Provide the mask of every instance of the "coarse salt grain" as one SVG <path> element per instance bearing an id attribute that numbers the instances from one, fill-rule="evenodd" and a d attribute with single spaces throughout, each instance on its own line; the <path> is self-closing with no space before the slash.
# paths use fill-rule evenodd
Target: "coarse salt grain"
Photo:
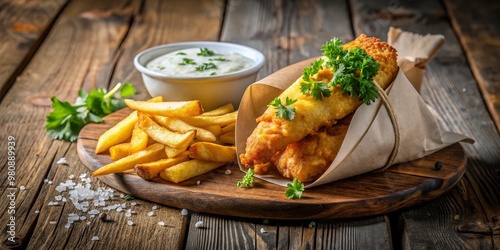
<path id="1" fill-rule="evenodd" d="M 158 207 L 155 205 L 153 205 L 152 208 L 152 210 L 157 210 Z"/>
<path id="2" fill-rule="evenodd" d="M 67 161 L 65 157 L 60 158 L 57 162 L 57 164 L 64 165 L 68 164 L 67 163 Z"/>
<path id="3" fill-rule="evenodd" d="M 264 228 L 260 228 L 260 232 L 263 234 L 267 233 L 267 232 Z"/>
<path id="4" fill-rule="evenodd" d="M 49 221 L 49 224 L 53 224 L 51 225 L 56 224 L 57 224 L 57 221 Z"/>
<path id="5" fill-rule="evenodd" d="M 91 240 L 94 241 L 98 241 L 99 239 L 99 237 L 97 236 L 92 236 Z"/>
<path id="6" fill-rule="evenodd" d="M 226 175 L 230 175 L 232 173 L 230 169 L 227 169 L 225 172 Z"/>
<path id="7" fill-rule="evenodd" d="M 157 225 L 164 227 L 165 226 L 165 222 L 161 221 L 157 223 L 159 224 Z"/>
<path id="8" fill-rule="evenodd" d="M 134 225 L 134 222 L 130 220 L 128 220 L 127 223 L 127 225 L 131 226 Z"/>
<path id="9" fill-rule="evenodd" d="M 18 188 L 21 190 L 25 190 L 26 189 L 24 185 L 22 185 Z"/>
<path id="10" fill-rule="evenodd" d="M 198 185 L 202 184 L 201 183 L 201 181 L 199 180 L 195 183 Z"/>
<path id="11" fill-rule="evenodd" d="M 57 202 L 50 201 L 48 204 L 48 206 L 57 206 L 60 204 Z"/>
<path id="12" fill-rule="evenodd" d="M 199 221 L 195 223 L 195 227 L 197 228 L 201 228 L 205 226 L 204 225 L 203 221 Z"/>
<path id="13" fill-rule="evenodd" d="M 135 202 L 131 202 L 130 205 L 132 206 L 136 206 L 138 204 Z"/>
<path id="14" fill-rule="evenodd" d="M 182 209 L 181 212 L 182 217 L 183 216 L 187 216 L 188 214 L 188 210 L 186 209 Z"/>
<path id="15" fill-rule="evenodd" d="M 37 214 L 41 212 L 39 210 L 35 210 L 35 214 Z"/>
<path id="16" fill-rule="evenodd" d="M 146 214 L 150 217 L 155 216 L 154 212 L 152 211 L 151 211 Z"/>

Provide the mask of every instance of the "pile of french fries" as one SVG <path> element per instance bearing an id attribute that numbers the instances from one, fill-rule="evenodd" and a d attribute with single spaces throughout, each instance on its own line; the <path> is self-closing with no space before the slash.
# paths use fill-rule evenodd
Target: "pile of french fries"
<path id="1" fill-rule="evenodd" d="M 125 103 L 133 112 L 101 135 L 98 140 L 95 152 L 97 154 L 108 151 L 113 162 L 103 166 L 93 172 L 93 176 L 124 172 L 133 169 L 137 175 L 149 181 L 157 176 L 174 183 L 178 183 L 206 173 L 231 162 L 236 162 L 236 150 L 234 144 L 234 132 L 237 113 L 231 103 L 205 113 L 203 108 L 198 100 L 190 101 L 175 101 L 171 102 L 163 101 L 163 97 L 156 97 L 146 101 L 139 101 L 126 99 Z"/>

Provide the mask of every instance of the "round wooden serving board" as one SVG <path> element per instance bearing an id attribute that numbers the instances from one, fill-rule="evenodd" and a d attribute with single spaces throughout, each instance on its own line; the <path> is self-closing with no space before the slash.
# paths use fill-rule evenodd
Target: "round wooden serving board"
<path id="1" fill-rule="evenodd" d="M 114 174 L 98 177 L 101 181 L 118 190 L 136 197 L 172 207 L 213 214 L 251 218 L 299 220 L 306 219 L 326 219 L 363 217 L 388 213 L 431 200 L 441 196 L 455 186 L 464 173 L 467 159 L 462 146 L 458 143 L 418 160 L 396 165 L 381 173 L 369 173 L 305 190 L 302 198 L 291 200 L 285 196 L 285 188 L 256 178 L 254 186 L 250 188 L 240 188 L 235 185 L 244 175 L 236 165 L 225 166 L 206 174 L 178 184 L 170 183 L 158 178 L 153 181 L 147 181 L 132 173 Z M 105 153 L 97 155 L 94 152 L 98 137 L 106 130 L 130 113 L 130 109 L 123 109 L 104 118 L 104 123 L 87 125 L 80 133 L 77 143 L 77 148 L 80 159 L 89 170 L 93 171 L 110 162 L 109 154 Z M 436 170 L 434 166 L 437 161 L 443 162 L 441 170 Z M 231 169 L 231 175 L 224 174 L 227 169 Z"/>

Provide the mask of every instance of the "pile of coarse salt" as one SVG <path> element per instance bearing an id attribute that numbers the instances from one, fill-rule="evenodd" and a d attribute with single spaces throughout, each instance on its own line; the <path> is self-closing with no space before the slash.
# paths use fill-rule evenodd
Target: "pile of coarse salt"
<path id="1" fill-rule="evenodd" d="M 117 197 L 124 198 L 124 194 L 118 194 L 114 189 L 101 187 L 93 188 L 91 178 L 85 173 L 79 175 L 80 182 L 74 182 L 75 177 L 74 175 L 70 175 L 68 180 L 59 184 L 55 189 L 59 194 L 54 197 L 54 201 L 49 201 L 48 206 L 56 206 L 65 203 L 69 200 L 81 213 L 72 213 L 68 214 L 68 220 L 64 227 L 69 229 L 74 222 L 83 221 L 87 220 L 87 216 L 93 218 L 106 211 L 115 211 L 117 212 L 126 211 L 125 216 L 129 217 L 136 213 L 129 208 L 128 209 L 127 203 L 116 199 Z M 91 221 L 87 221 L 87 225 L 89 225 Z M 138 204 L 134 202 L 131 206 Z"/>

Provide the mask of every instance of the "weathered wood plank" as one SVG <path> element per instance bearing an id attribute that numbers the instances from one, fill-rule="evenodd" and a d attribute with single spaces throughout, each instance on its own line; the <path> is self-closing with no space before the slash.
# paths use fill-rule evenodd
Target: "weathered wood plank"
<path id="1" fill-rule="evenodd" d="M 0 1 L 0 54 L 2 58 L 0 62 L 0 98 L 1 100 L 10 87 L 15 81 L 17 77 L 24 69 L 29 62 L 31 58 L 45 38 L 47 33 L 50 29 L 53 22 L 57 17 L 60 11 L 68 1 L 64 0 L 38 1 L 33 1 L 17 0 L 15 1 Z"/>
<path id="2" fill-rule="evenodd" d="M 496 223 L 493 218 L 499 214 L 500 198 L 496 190 L 500 190 L 500 185 L 498 181 L 500 146 L 500 139 L 496 128 L 488 113 L 479 90 L 468 66 L 460 44 L 447 18 L 447 13 L 438 2 L 430 1 L 400 1 L 391 4 L 360 0 L 351 1 L 356 33 L 385 36 L 390 25 L 410 31 L 424 34 L 429 33 L 445 35 L 445 44 L 434 60 L 428 65 L 421 92 L 424 99 L 439 115 L 438 120 L 444 129 L 469 135 L 477 141 L 474 145 L 464 145 L 469 157 L 468 168 L 459 188 L 455 188 L 447 195 L 416 209 L 412 209 L 402 213 L 400 217 L 403 231 L 401 248 L 451 247 L 455 246 L 475 248 L 498 246 L 498 237 L 492 237 Z M 467 233 L 456 228 L 462 225 L 486 225 L 488 233 L 482 233 L 477 229 Z M 464 9 L 456 13 L 469 11 Z"/>
<path id="3" fill-rule="evenodd" d="M 496 124 L 498 131 L 500 131 L 500 71 L 497 66 L 500 65 L 500 28 L 498 25 L 500 22 L 500 17 L 498 14 L 500 11 L 500 2 L 483 0 L 477 1 L 453 1 L 445 0 L 444 2 L 450 17 L 452 25 L 457 34 L 469 63 L 471 69 L 478 84 L 491 115 Z"/>
<path id="4" fill-rule="evenodd" d="M 387 217 L 383 216 L 351 220 L 329 221 L 312 221 L 290 222 L 275 220 L 249 220 L 208 215 L 208 214 L 193 213 L 190 217 L 190 223 L 186 249 L 212 249 L 216 248 L 223 249 L 367 249 L 392 249 L 391 234 Z M 196 227 L 197 223 L 202 223 L 203 227 Z"/>

